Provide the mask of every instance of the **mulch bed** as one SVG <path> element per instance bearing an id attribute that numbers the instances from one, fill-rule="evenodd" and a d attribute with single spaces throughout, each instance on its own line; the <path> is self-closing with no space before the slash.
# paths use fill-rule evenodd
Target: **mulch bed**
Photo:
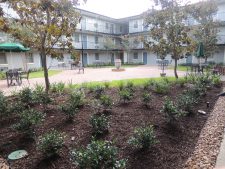
<path id="1" fill-rule="evenodd" d="M 182 168 L 192 153 L 193 153 L 201 131 L 209 117 L 211 118 L 210 114 L 217 100 L 217 94 L 221 92 L 221 88 L 215 88 L 208 91 L 207 94 L 194 108 L 195 113 L 187 117 L 180 119 L 175 126 L 169 126 L 164 116 L 160 111 L 161 110 L 165 99 L 165 95 L 163 95 L 152 93 L 153 99 L 150 109 L 143 107 L 140 97 L 144 89 L 137 88 L 135 91 L 135 97 L 131 102 L 126 104 L 118 103 L 119 98 L 118 93 L 118 89 L 107 89 L 106 93 L 112 97 L 115 103 L 110 114 L 110 125 L 109 132 L 101 138 L 104 139 L 113 141 L 115 146 L 119 147 L 119 158 L 123 158 L 128 159 L 127 168 L 130 169 L 178 169 Z M 18 119 L 13 116 L 7 119 L 0 121 L 0 154 L 5 158 L 13 151 L 20 149 L 24 149 L 28 151 L 29 155 L 25 158 L 15 161 L 9 161 L 11 169 L 51 169 L 55 168 L 60 169 L 76 169 L 77 167 L 70 161 L 70 153 L 71 149 L 80 147 L 89 144 L 92 138 L 92 129 L 89 120 L 94 113 L 92 109 L 89 105 L 85 105 L 75 117 L 72 123 L 67 121 L 65 115 L 59 111 L 58 106 L 66 101 L 67 95 L 61 96 L 54 95 L 53 97 L 55 101 L 47 107 L 49 108 L 45 121 L 35 129 L 38 136 L 54 128 L 67 134 L 64 145 L 58 156 L 51 159 L 45 159 L 42 154 L 42 153 L 36 150 L 36 144 L 35 140 L 28 139 L 21 134 L 14 131 L 11 127 Z M 150 149 L 146 151 L 141 151 L 133 148 L 126 142 L 132 134 L 134 129 L 149 124 L 154 125 L 156 135 L 159 143 L 154 146 Z M 173 99 L 185 89 L 174 85 L 167 95 Z M 207 112 L 207 115 L 202 115 L 196 112 L 199 110 L 203 110 Z M 92 95 L 94 94 L 87 94 L 87 99 L 93 100 Z M 210 101 L 210 108 L 206 108 L 206 102 Z M 42 110 L 42 106 L 35 106 L 35 109 Z M 71 141 L 71 137 L 75 137 L 75 141 Z"/>

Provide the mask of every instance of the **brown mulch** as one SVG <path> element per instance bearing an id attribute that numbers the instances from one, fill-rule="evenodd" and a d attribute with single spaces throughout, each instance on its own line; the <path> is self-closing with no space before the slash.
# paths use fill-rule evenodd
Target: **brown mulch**
<path id="1" fill-rule="evenodd" d="M 135 91 L 135 98 L 128 104 L 118 103 L 119 98 L 117 89 L 108 89 L 107 94 L 111 96 L 115 104 L 110 115 L 110 125 L 109 132 L 101 138 L 104 139 L 113 141 L 119 152 L 119 159 L 123 158 L 128 159 L 127 168 L 130 169 L 178 169 L 182 168 L 187 160 L 193 152 L 202 129 L 205 125 L 208 118 L 211 117 L 210 113 L 216 102 L 218 93 L 220 93 L 221 89 L 217 88 L 208 91 L 207 94 L 194 108 L 193 114 L 179 120 L 176 125 L 172 126 L 168 125 L 164 116 L 160 111 L 161 110 L 165 99 L 165 95 L 163 95 L 152 93 L 153 97 L 150 109 L 143 106 L 141 100 L 143 89 L 137 88 Z M 17 121 L 17 117 L 11 117 L 0 122 L 0 153 L 5 159 L 10 152 L 20 149 L 24 149 L 28 151 L 29 155 L 25 158 L 15 161 L 10 161 L 10 167 L 14 169 L 78 169 L 71 161 L 70 154 L 71 149 L 80 147 L 89 144 L 92 138 L 92 129 L 89 122 L 90 118 L 94 113 L 90 106 L 86 104 L 74 118 L 74 122 L 68 122 L 64 114 L 58 109 L 58 105 L 63 104 L 68 96 L 54 96 L 54 102 L 50 105 L 44 122 L 36 128 L 36 134 L 39 136 L 54 128 L 66 134 L 65 144 L 58 156 L 51 159 L 45 159 L 41 152 L 37 151 L 36 146 L 36 140 L 27 139 L 24 135 L 14 131 L 10 126 Z M 156 135 L 159 143 L 152 147 L 151 149 L 144 151 L 137 150 L 128 145 L 127 141 L 132 134 L 135 128 L 149 124 L 154 125 Z M 167 96 L 171 97 L 174 101 L 176 96 L 186 89 L 179 86 L 172 86 Z M 206 115 L 202 115 L 196 112 L 200 109 L 208 113 Z M 93 94 L 87 94 L 88 100 L 93 100 Z M 42 106 L 35 106 L 34 109 L 42 110 Z M 210 108 L 206 108 L 206 102 L 210 101 Z M 75 141 L 71 141 L 71 137 L 75 137 Z"/>
<path id="2" fill-rule="evenodd" d="M 210 116 L 207 121 L 207 122 L 202 130 L 198 141 L 196 145 L 195 150 L 188 160 L 185 166 L 185 169 L 212 169 L 215 167 L 217 156 L 218 156 L 221 143 L 223 136 L 225 124 L 225 111 L 224 107 L 225 103 L 225 97 L 220 97 L 216 103 L 213 110 L 210 115 Z"/>

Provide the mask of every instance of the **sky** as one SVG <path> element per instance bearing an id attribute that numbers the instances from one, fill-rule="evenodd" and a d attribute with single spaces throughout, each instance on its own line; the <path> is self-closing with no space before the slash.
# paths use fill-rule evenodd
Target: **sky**
<path id="1" fill-rule="evenodd" d="M 154 5 L 153 0 L 87 0 L 87 3 L 81 3 L 81 5 L 77 7 L 79 8 L 107 16 L 110 17 L 118 19 L 118 18 L 122 18 L 135 15 L 138 15 L 149 9 L 152 9 L 153 3 Z M 190 3 L 193 3 L 198 1 L 200 0 L 190 0 Z"/>

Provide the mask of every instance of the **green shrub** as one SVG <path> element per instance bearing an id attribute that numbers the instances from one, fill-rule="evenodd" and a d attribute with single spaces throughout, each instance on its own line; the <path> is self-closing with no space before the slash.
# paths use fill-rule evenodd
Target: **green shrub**
<path id="1" fill-rule="evenodd" d="M 1 71 L 0 72 L 0 80 L 2 80 L 6 79 L 6 73 Z"/>
<path id="2" fill-rule="evenodd" d="M 99 85 L 96 85 L 98 86 L 95 86 L 93 90 L 95 97 L 96 98 L 100 98 L 102 94 L 103 95 L 105 91 L 105 89 L 103 86 Z"/>
<path id="3" fill-rule="evenodd" d="M 72 120 L 76 113 L 77 114 L 79 111 L 78 107 L 76 107 L 70 104 L 65 104 L 67 105 L 62 105 L 61 107 L 61 111 L 66 115 L 69 120 Z"/>
<path id="4" fill-rule="evenodd" d="M 17 124 L 13 125 L 13 128 L 19 131 L 27 134 L 32 136 L 34 134 L 34 130 L 35 126 L 39 124 L 44 120 L 45 116 L 45 114 L 40 112 L 38 112 L 32 109 L 27 109 L 29 110 L 25 110 L 19 114 L 20 118 L 19 122 Z"/>
<path id="5" fill-rule="evenodd" d="M 22 89 L 19 94 L 20 101 L 25 104 L 28 105 L 32 104 L 33 102 L 33 92 L 30 88 L 26 87 L 27 88 Z"/>
<path id="6" fill-rule="evenodd" d="M 106 95 L 102 95 L 99 100 L 100 100 L 100 104 L 102 105 L 104 109 L 111 109 L 113 104 L 113 102 L 111 98 L 109 97 L 111 96 Z"/>
<path id="7" fill-rule="evenodd" d="M 153 80 L 148 80 L 145 84 L 144 82 L 144 87 L 143 85 L 144 90 L 150 90 L 154 88 L 155 84 L 156 83 L 158 83 Z"/>
<path id="8" fill-rule="evenodd" d="M 165 94 L 169 92 L 169 87 L 171 86 L 167 83 L 163 82 L 156 82 L 154 85 L 154 91 L 159 94 Z"/>
<path id="9" fill-rule="evenodd" d="M 134 92 L 134 83 L 132 81 L 128 81 L 126 87 L 126 88 L 132 92 Z"/>
<path id="10" fill-rule="evenodd" d="M 125 103 L 126 103 L 132 99 L 133 98 L 133 94 L 130 90 L 126 89 L 124 89 L 119 92 L 120 98 L 120 100 L 124 102 Z"/>
<path id="11" fill-rule="evenodd" d="M 120 81 L 118 85 L 120 91 L 124 89 L 125 86 L 123 81 Z"/>
<path id="12" fill-rule="evenodd" d="M 181 79 L 177 79 L 176 83 L 180 85 L 180 87 L 182 87 L 183 88 L 187 82 L 187 81 L 184 77 L 183 79 L 179 78 Z"/>
<path id="13" fill-rule="evenodd" d="M 39 137 L 37 145 L 38 150 L 39 150 L 44 153 L 45 156 L 50 157 L 58 153 L 58 152 L 62 147 L 64 143 L 64 138 L 65 138 L 64 134 L 61 133 L 55 130 L 53 130 L 48 133 L 44 134 L 43 136 Z"/>
<path id="14" fill-rule="evenodd" d="M 143 149 L 147 149 L 151 147 L 155 144 L 158 143 L 158 142 L 154 133 L 154 129 L 152 125 L 150 125 L 150 126 L 142 128 L 139 128 L 135 129 L 134 134 L 128 141 L 129 144 L 135 147 Z"/>
<path id="15" fill-rule="evenodd" d="M 109 125 L 109 121 L 108 117 L 107 117 L 103 114 L 101 115 L 93 115 L 90 120 L 90 124 L 91 124 L 93 129 L 93 133 L 96 135 L 99 135 L 105 133 L 107 130 L 108 132 Z"/>
<path id="16" fill-rule="evenodd" d="M 45 105 L 49 104 L 51 102 L 51 98 L 49 97 L 48 93 L 45 92 L 44 87 L 45 86 L 41 85 L 36 84 L 33 92 L 33 99 L 35 103 L 37 103 Z"/>
<path id="17" fill-rule="evenodd" d="M 187 92 L 183 94 L 178 96 L 177 100 L 178 108 L 181 110 L 183 110 L 188 113 L 192 113 L 192 111 L 194 104 L 198 103 L 197 102 L 197 98 L 196 98 L 190 93 Z"/>
<path id="18" fill-rule="evenodd" d="M 62 94 L 64 92 L 65 88 L 65 83 L 61 82 L 57 83 L 55 83 L 51 84 L 50 88 L 53 93 Z"/>
<path id="19" fill-rule="evenodd" d="M 74 150 L 71 153 L 72 159 L 79 168 L 86 169 L 125 169 L 126 167 L 126 160 L 123 159 L 118 161 L 117 156 L 118 151 L 116 147 L 112 146 L 112 143 L 108 141 L 92 141 L 87 147 L 86 149 Z"/>
<path id="20" fill-rule="evenodd" d="M 68 102 L 72 104 L 74 107 L 78 107 L 78 108 L 84 105 L 85 99 L 85 95 L 83 91 L 81 90 L 77 90 L 75 91 L 70 94 Z"/>
<path id="21" fill-rule="evenodd" d="M 79 111 L 79 109 L 82 105 L 83 107 L 85 95 L 84 94 L 82 91 L 76 91 L 71 93 L 68 100 L 66 104 L 62 105 L 61 108 L 62 112 L 63 112 L 67 115 L 68 119 L 72 120 L 72 119 L 76 113 L 77 114 Z"/>
<path id="22" fill-rule="evenodd" d="M 212 78 L 212 84 L 217 87 L 220 87 L 222 85 L 221 78 L 219 75 L 213 75 Z"/>
<path id="23" fill-rule="evenodd" d="M 14 103 L 10 104 L 9 108 L 9 112 L 12 113 L 17 113 L 18 114 L 22 112 L 26 109 L 25 105 L 19 101 L 14 101 Z"/>
<path id="24" fill-rule="evenodd" d="M 186 115 L 186 113 L 182 111 L 180 111 L 178 110 L 176 105 L 168 98 L 167 97 L 164 103 L 163 109 L 160 111 L 163 112 L 165 114 L 166 118 L 170 124 L 170 122 L 172 122 L 176 121 L 179 118 Z"/>
<path id="25" fill-rule="evenodd" d="M 164 82 L 168 84 L 170 83 L 169 79 L 167 77 L 163 77 L 162 79 L 163 81 Z"/>
<path id="26" fill-rule="evenodd" d="M 3 93 L 0 91 L 0 118 L 3 118 L 4 116 L 8 116 L 8 107 L 7 100 Z"/>
<path id="27" fill-rule="evenodd" d="M 104 82 L 104 85 L 107 90 L 110 86 L 110 83 L 108 82 Z"/>
<path id="28" fill-rule="evenodd" d="M 146 92 L 145 91 L 142 95 L 142 100 L 143 104 L 147 107 L 149 107 L 149 103 L 152 101 L 152 97 L 151 94 L 150 94 Z"/>

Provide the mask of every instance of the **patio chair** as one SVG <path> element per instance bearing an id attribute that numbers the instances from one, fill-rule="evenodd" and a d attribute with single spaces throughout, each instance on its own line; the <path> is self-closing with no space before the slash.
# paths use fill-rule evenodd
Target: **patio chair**
<path id="1" fill-rule="evenodd" d="M 22 84 L 22 79 L 26 79 L 30 85 L 29 80 L 29 75 L 31 71 L 29 70 L 26 72 L 21 72 L 20 76 L 20 80 Z"/>
<path id="2" fill-rule="evenodd" d="M 6 78 L 8 87 L 16 84 L 12 82 L 15 80 L 18 85 L 22 84 L 21 83 L 20 81 L 19 72 L 15 70 L 10 70 L 6 72 Z"/>

